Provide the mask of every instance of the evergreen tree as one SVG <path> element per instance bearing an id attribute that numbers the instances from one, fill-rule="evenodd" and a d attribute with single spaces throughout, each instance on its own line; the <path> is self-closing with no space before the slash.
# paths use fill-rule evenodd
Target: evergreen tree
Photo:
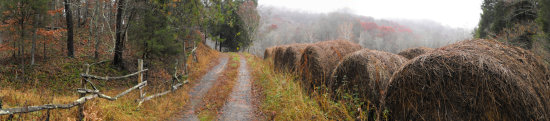
<path id="1" fill-rule="evenodd" d="M 176 34 L 170 25 L 170 21 L 169 20 L 170 16 L 166 6 L 169 1 L 167 0 L 156 0 L 148 2 L 144 8 L 139 12 L 141 12 L 139 21 L 135 21 L 135 27 L 132 28 L 132 33 L 138 33 L 136 34 L 132 34 L 132 40 L 137 40 L 137 46 L 140 47 L 142 58 L 146 59 L 148 58 L 164 56 L 171 55 L 175 55 L 181 52 L 180 49 L 182 44 L 178 44 L 176 38 Z"/>
<path id="2" fill-rule="evenodd" d="M 533 37 L 536 33 L 537 26 L 534 22 L 537 17 L 537 13 L 538 11 L 536 6 L 539 2 L 536 0 L 516 0 L 512 1 L 492 0 L 484 0 L 484 1 L 481 7 L 483 12 L 478 26 L 475 31 L 475 38 L 493 38 L 515 45 L 528 49 L 532 48 Z"/>

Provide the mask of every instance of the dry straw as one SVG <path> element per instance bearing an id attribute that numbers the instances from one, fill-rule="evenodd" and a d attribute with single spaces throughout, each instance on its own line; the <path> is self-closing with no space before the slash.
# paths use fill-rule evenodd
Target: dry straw
<path id="1" fill-rule="evenodd" d="M 271 47 L 267 48 L 264 52 L 264 59 L 273 58 L 273 51 L 275 47 Z"/>
<path id="2" fill-rule="evenodd" d="M 550 108 L 549 104 L 550 88 L 548 70 L 542 61 L 531 52 L 517 47 L 508 46 L 493 40 L 466 40 L 433 51 L 415 58 L 402 67 L 393 75 L 385 95 L 383 105 L 389 112 L 392 120 L 550 120 Z"/>
<path id="3" fill-rule="evenodd" d="M 306 47 L 312 44 L 290 44 L 292 45 L 288 45 L 288 46 L 284 52 L 282 59 L 284 59 L 280 62 L 282 62 L 282 66 L 290 72 L 295 72 L 297 67 L 298 67 L 301 57 L 302 54 Z"/>
<path id="4" fill-rule="evenodd" d="M 408 59 L 412 59 L 418 56 L 434 50 L 435 49 L 423 47 L 419 47 L 417 48 L 410 48 L 402 51 L 397 54 L 400 55 Z"/>
<path id="5" fill-rule="evenodd" d="M 344 59 L 335 69 L 332 75 L 332 80 L 328 84 L 330 89 L 334 93 L 334 97 L 342 96 L 342 93 L 356 95 L 363 102 L 370 104 L 371 107 L 374 106 L 378 107 L 381 98 L 382 92 L 388 85 L 392 74 L 408 61 L 408 59 L 398 55 L 386 52 L 373 50 L 363 49 L 346 56 Z"/>
<path id="6" fill-rule="evenodd" d="M 283 62 L 282 62 L 284 58 L 283 57 L 284 52 L 288 46 L 289 45 L 283 45 L 279 46 L 275 46 L 277 47 L 273 50 L 273 54 L 274 64 L 275 70 L 281 71 L 279 70 L 283 69 Z"/>
<path id="7" fill-rule="evenodd" d="M 299 72 L 301 73 L 302 80 L 304 85 L 306 89 L 311 91 L 313 88 L 323 86 L 326 84 L 325 80 L 328 80 L 333 70 L 336 66 L 346 55 L 359 50 L 362 48 L 360 45 L 344 40 L 333 40 L 331 41 L 326 41 L 320 42 L 307 46 L 301 56 Z"/>

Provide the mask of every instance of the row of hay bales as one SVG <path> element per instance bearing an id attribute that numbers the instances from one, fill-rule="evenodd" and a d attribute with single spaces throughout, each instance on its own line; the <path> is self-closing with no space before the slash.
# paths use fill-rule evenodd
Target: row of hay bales
<path id="1" fill-rule="evenodd" d="M 421 48 L 408 49 L 396 54 L 374 50 L 362 49 L 359 45 L 346 41 L 328 41 L 311 44 L 289 45 L 275 47 L 271 51 L 281 51 L 278 59 L 276 52 L 272 54 L 275 62 L 279 61 L 278 68 L 283 70 L 288 69 L 292 72 L 298 72 L 301 76 L 306 89 L 311 90 L 315 87 L 326 86 L 332 93 L 336 100 L 341 93 L 357 94 L 358 98 L 366 104 L 377 108 L 377 118 L 382 117 L 383 110 L 387 110 L 392 120 L 550 120 L 550 79 L 549 71 L 541 60 L 529 51 L 516 47 L 509 46 L 493 40 L 486 40 L 480 39 L 463 41 L 437 49 Z M 286 63 L 293 60 L 291 64 Z M 287 53 L 292 55 L 283 55 Z"/>

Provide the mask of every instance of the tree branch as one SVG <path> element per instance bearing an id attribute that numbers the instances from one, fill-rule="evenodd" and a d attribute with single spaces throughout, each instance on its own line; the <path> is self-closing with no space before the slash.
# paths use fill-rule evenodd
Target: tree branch
<path id="1" fill-rule="evenodd" d="M 102 77 L 94 75 L 92 75 L 81 73 L 81 77 L 87 78 L 91 78 L 101 80 L 113 80 L 126 78 L 137 75 L 138 74 L 145 71 L 148 71 L 148 69 L 143 69 L 145 70 L 138 71 L 134 73 L 122 76 L 116 77 Z"/>

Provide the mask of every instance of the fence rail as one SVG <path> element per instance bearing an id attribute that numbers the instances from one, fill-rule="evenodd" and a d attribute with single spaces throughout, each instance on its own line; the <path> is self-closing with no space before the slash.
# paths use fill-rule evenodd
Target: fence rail
<path id="1" fill-rule="evenodd" d="M 82 88 L 75 89 L 80 95 L 79 99 L 67 104 L 48 104 L 37 106 L 29 106 L 23 107 L 2 109 L 2 101 L 0 98 L 0 115 L 10 115 L 11 118 L 13 114 L 29 113 L 37 111 L 53 109 L 69 109 L 78 106 L 79 110 L 78 117 L 81 121 L 84 117 L 83 109 L 84 110 L 83 104 L 92 99 L 97 98 L 101 98 L 112 101 L 115 101 L 121 97 L 137 89 L 141 90 L 140 91 L 140 97 L 136 100 L 139 102 L 138 105 L 139 107 L 145 101 L 158 97 L 165 95 L 178 89 L 179 87 L 188 82 L 187 80 L 183 82 L 179 82 L 179 80 L 175 71 L 174 75 L 178 82 L 172 81 L 171 89 L 163 92 L 151 95 L 146 97 L 145 93 L 143 92 L 143 88 L 147 85 L 147 81 L 143 81 L 143 73 L 149 70 L 147 69 L 143 69 L 143 62 L 140 58 L 138 61 L 138 71 L 127 75 L 112 77 L 105 76 L 105 77 L 93 75 L 89 74 L 90 67 L 93 65 L 103 63 L 108 61 L 102 61 L 90 64 L 85 64 L 86 69 L 85 73 L 80 74 L 81 78 L 81 84 Z M 128 78 L 134 76 L 138 76 L 138 84 L 114 96 L 109 96 L 102 93 L 100 91 L 90 79 L 101 80 L 105 81 L 123 79 Z M 88 83 L 92 89 L 86 88 Z"/>

